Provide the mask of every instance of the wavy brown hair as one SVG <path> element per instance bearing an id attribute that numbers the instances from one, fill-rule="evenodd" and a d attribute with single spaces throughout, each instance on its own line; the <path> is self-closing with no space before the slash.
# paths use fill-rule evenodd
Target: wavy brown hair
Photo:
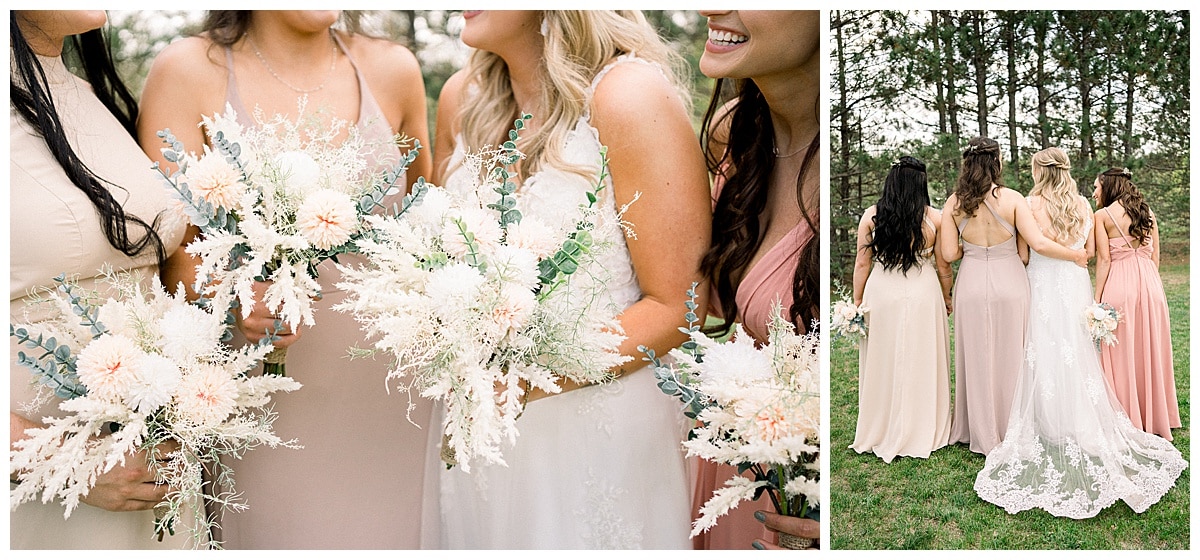
<path id="1" fill-rule="evenodd" d="M 1098 177 L 1100 184 L 1100 197 L 1098 202 L 1101 207 L 1106 207 L 1113 202 L 1119 202 L 1131 220 L 1129 231 L 1129 236 L 1144 244 L 1150 239 L 1151 234 L 1154 223 L 1154 219 L 1151 215 L 1149 207 L 1140 191 L 1132 181 L 1132 175 L 1127 169 L 1119 168 L 1109 168 Z"/>
<path id="2" fill-rule="evenodd" d="M 705 148 L 709 172 L 724 178 L 724 186 L 715 205 L 710 247 L 703 259 L 700 269 L 712 280 L 721 304 L 724 323 L 709 330 L 721 334 L 727 333 L 738 316 L 736 290 L 751 260 L 762 244 L 761 216 L 768 200 L 769 183 L 776 161 L 772 120 L 768 104 L 755 83 L 748 79 L 718 79 L 701 129 L 701 140 Z M 804 219 L 814 233 L 802 250 L 792 284 L 793 303 L 788 312 L 798 331 L 805 332 L 819 313 L 819 221 L 814 215 L 819 201 L 804 201 L 802 186 L 806 176 L 818 162 L 820 139 L 819 133 L 807 146 L 801 168 L 795 180 L 795 191 Z M 720 128 L 729 132 L 722 142 L 728 149 L 711 150 L 714 132 Z M 728 96 L 733 99 L 731 108 L 717 117 Z"/>
<path id="3" fill-rule="evenodd" d="M 954 193 L 958 200 L 959 210 L 966 216 L 974 216 L 987 194 L 1004 186 L 1001 182 L 1001 156 L 999 143 L 987 137 L 975 137 L 970 140 L 967 147 L 962 153 L 962 162 Z"/>

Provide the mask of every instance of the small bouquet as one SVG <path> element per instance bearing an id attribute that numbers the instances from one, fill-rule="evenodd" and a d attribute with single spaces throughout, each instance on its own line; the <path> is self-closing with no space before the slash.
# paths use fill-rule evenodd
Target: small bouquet
<path id="1" fill-rule="evenodd" d="M 830 323 L 830 328 L 835 340 L 843 338 L 855 343 L 867 334 L 865 315 L 869 310 L 866 306 L 854 305 L 847 296 L 833 304 L 832 316 Z"/>
<path id="2" fill-rule="evenodd" d="M 655 356 L 653 349 L 640 348 L 653 365 L 660 389 L 665 393 L 679 398 L 686 406 L 684 415 L 699 422 L 683 443 L 688 455 L 739 467 L 739 473 L 752 472 L 753 479 L 738 475 L 728 481 L 725 487 L 717 490 L 700 510 L 701 517 L 693 523 L 692 537 L 714 526 L 719 518 L 744 500 L 756 499 L 766 491 L 779 514 L 819 519 L 820 379 L 816 352 L 820 341 L 816 334 L 798 335 L 793 324 L 782 318 L 782 307 L 777 301 L 772 312 L 768 344 L 759 349 L 738 323 L 732 341 L 720 344 L 699 331 L 694 284 L 689 293 L 686 333 L 691 337 L 680 348 L 670 352 L 667 363 Z M 805 548 L 813 543 L 786 543 L 781 534 L 781 544 Z"/>
<path id="3" fill-rule="evenodd" d="M 1123 317 L 1114 307 L 1107 303 L 1094 303 L 1086 307 L 1084 312 L 1085 324 L 1091 337 L 1096 345 L 1097 351 L 1101 351 L 1101 343 L 1112 346 L 1118 342 L 1114 332 Z"/>
<path id="4" fill-rule="evenodd" d="M 68 519 L 100 475 L 123 463 L 128 454 L 147 450 L 157 478 L 171 489 L 158 507 L 155 533 L 174 532 L 177 519 L 188 514 L 193 546 L 210 545 L 206 540 L 211 521 L 204 511 L 204 500 L 237 511 L 246 507 L 232 490 L 232 471 L 224 465 L 218 483 L 226 492 L 206 491 L 202 475 L 205 465 L 220 464 L 225 457 L 237 457 L 259 445 L 297 447 L 294 441 L 282 441 L 271 429 L 276 415 L 266 408 L 274 391 L 293 391 L 301 385 L 288 377 L 244 375 L 271 349 L 269 342 L 234 350 L 224 344 L 228 301 L 208 300 L 203 307 L 187 303 L 182 284 L 175 296 L 167 293 L 156 279 L 146 292 L 136 276 L 108 271 L 103 276 L 117 296 L 103 300 L 98 293 L 87 292 L 60 275 L 57 290 L 43 289 L 35 303 L 49 311 L 49 318 L 33 323 L 10 325 L 10 335 L 37 353 L 18 352 L 18 363 L 32 371 L 41 387 L 39 403 L 53 394 L 63 400 L 58 406 L 65 416 L 41 419 L 47 426 L 26 430 L 26 438 L 13 442 L 10 454 L 10 476 L 20 480 L 10 492 L 11 507 L 39 498 L 44 503 L 60 499 Z"/>
<path id="5" fill-rule="evenodd" d="M 203 155 L 184 153 L 184 146 L 167 129 L 158 133 L 166 145 L 163 158 L 179 165 L 179 171 L 169 176 L 160 169 L 173 196 L 180 201 L 190 221 L 202 230 L 202 238 L 188 245 L 187 252 L 200 257 L 195 291 L 207 294 L 218 289 L 233 291 L 244 318 L 255 305 L 254 281 L 271 281 L 264 297 L 268 309 L 280 317 L 293 331 L 299 324 L 314 325 L 312 302 L 320 293 L 317 266 L 325 260 L 356 251 L 356 243 L 365 232 L 365 218 L 382 205 L 385 196 L 399 191 L 395 184 L 418 154 L 419 142 L 402 157 L 394 169 L 376 174 L 369 169 L 367 155 L 380 146 L 369 145 L 357 128 L 335 118 L 331 123 L 306 115 L 303 97 L 295 121 L 278 114 L 270 121 L 256 111 L 254 127 L 243 129 L 230 105 L 225 113 L 203 118 L 202 123 L 214 148 L 204 147 Z M 264 372 L 285 375 L 286 347 L 274 351 L 264 362 Z M 333 140 L 345 132 L 345 140 Z M 403 145 L 407 139 L 391 139 Z"/>
<path id="6" fill-rule="evenodd" d="M 616 351 L 624 337 L 616 316 L 619 311 L 606 304 L 604 269 L 589 265 L 610 246 L 600 240 L 612 238 L 607 228 L 625 227 L 617 216 L 596 207 L 606 179 L 606 168 L 580 205 L 579 220 L 567 231 L 558 231 L 536 218 L 521 215 L 514 197 L 515 187 L 506 168 L 523 157 L 514 145 L 528 115 L 515 123 L 508 143 L 467 156 L 464 170 L 477 180 L 471 195 L 478 200 L 463 200 L 441 188 L 418 181 L 395 216 L 371 216 L 372 234 L 357 243 L 369 263 L 359 267 L 342 266 L 339 287 L 348 295 L 335 309 L 351 313 L 374 342 L 373 349 L 352 349 L 356 356 L 388 351 L 395 359 L 388 380 L 405 380 L 399 390 L 444 402 L 442 459 L 469 472 L 472 459 L 503 465 L 501 442 L 514 443 L 526 391 L 536 388 L 552 394 L 561 390 L 556 381 L 560 377 L 585 384 L 609 380 L 609 369 L 629 360 Z"/>

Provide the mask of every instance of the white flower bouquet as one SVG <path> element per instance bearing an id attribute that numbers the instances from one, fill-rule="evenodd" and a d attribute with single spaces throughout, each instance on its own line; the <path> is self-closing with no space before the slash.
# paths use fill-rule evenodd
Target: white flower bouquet
<path id="1" fill-rule="evenodd" d="M 737 466 L 740 473 L 751 472 L 755 477 L 734 476 L 700 508 L 701 517 L 693 522 L 693 537 L 716 525 L 717 519 L 745 500 L 757 498 L 766 491 L 779 514 L 819 519 L 820 379 L 816 351 L 820 341 L 816 334 L 797 335 L 794 325 L 782 318 L 781 305 L 777 302 L 772 312 L 768 344 L 759 348 L 739 323 L 730 342 L 718 343 L 701 332 L 695 312 L 695 288 L 693 284 L 687 314 L 689 340 L 679 349 L 672 350 L 667 361 L 656 358 L 652 349 L 640 348 L 654 366 L 660 389 L 666 394 L 678 397 L 686 406 L 684 414 L 700 423 L 683 443 L 688 455 Z"/>
<path id="2" fill-rule="evenodd" d="M 61 501 L 68 519 L 99 476 L 125 461 L 127 454 L 146 450 L 153 460 L 155 476 L 170 489 L 157 510 L 156 533 L 172 532 L 180 518 L 191 529 L 193 546 L 206 545 L 210 521 L 204 510 L 203 500 L 237 511 L 245 508 L 232 489 L 232 470 L 218 467 L 220 492 L 207 490 L 201 474 L 206 465 L 220 465 L 224 457 L 237 457 L 259 445 L 297 447 L 294 441 L 283 441 L 271 431 L 275 415 L 267 407 L 272 392 L 296 390 L 301 385 L 288 377 L 244 375 L 271 349 L 269 342 L 233 350 L 224 344 L 228 300 L 207 300 L 203 307 L 187 303 L 182 285 L 175 296 L 166 292 L 155 277 L 151 289 L 144 290 L 137 276 L 105 270 L 105 281 L 116 296 L 105 299 L 98 293 L 83 290 L 60 275 L 58 289 L 39 292 L 35 304 L 49 316 L 36 322 L 10 325 L 10 334 L 35 354 L 18 353 L 18 363 L 32 370 L 40 386 L 39 403 L 53 395 L 63 399 L 58 406 L 64 416 L 42 419 L 45 427 L 27 429 L 25 438 L 14 442 L 10 454 L 10 477 L 20 480 L 10 492 L 11 507 L 39 498 L 42 502 Z"/>
<path id="3" fill-rule="evenodd" d="M 1099 352 L 1102 343 L 1111 346 L 1117 343 L 1115 331 L 1123 316 L 1113 306 L 1107 303 L 1094 303 L 1086 308 L 1084 312 L 1085 325 Z"/>
<path id="4" fill-rule="evenodd" d="M 852 303 L 849 298 L 843 298 L 833 304 L 832 315 L 830 323 L 830 329 L 835 339 L 846 339 L 852 342 L 856 342 L 866 335 L 867 329 L 864 315 L 870 310 L 865 306 L 857 306 Z"/>
<path id="5" fill-rule="evenodd" d="M 595 205 L 606 178 L 605 170 L 580 207 L 579 219 L 571 231 L 558 231 L 536 218 L 521 216 L 507 168 L 522 157 L 514 145 L 524 120 L 517 120 L 505 145 L 468 156 L 463 164 L 470 176 L 478 178 L 473 190 L 475 201 L 461 199 L 442 188 L 417 182 L 396 216 L 371 217 L 372 235 L 357 244 L 369 263 L 359 267 L 339 266 L 343 280 L 337 284 L 348 295 L 336 309 L 351 313 L 374 342 L 372 349 L 354 349 L 355 354 L 389 353 L 395 358 L 388 376 L 403 391 L 444 402 L 442 459 L 469 472 L 472 460 L 504 465 L 501 444 L 516 442 L 518 420 L 528 389 L 559 392 L 559 377 L 586 384 L 608 381 L 610 369 L 629 360 L 616 351 L 624 337 L 616 316 L 619 311 L 605 306 L 603 270 L 588 265 L 607 248 L 596 231 L 625 226 L 602 218 Z"/>
<path id="6" fill-rule="evenodd" d="M 167 129 L 157 133 L 168 147 L 163 149 L 164 158 L 179 165 L 179 171 L 169 176 L 162 172 L 169 188 L 192 223 L 201 229 L 202 238 L 190 244 L 186 251 L 201 258 L 195 290 L 206 294 L 218 289 L 233 291 L 243 316 L 249 315 L 255 303 L 254 281 L 271 282 L 263 297 L 268 309 L 284 322 L 293 330 L 300 324 L 314 325 L 312 302 L 320 293 L 317 266 L 325 260 L 356 251 L 356 242 L 365 233 L 365 218 L 382 205 L 385 196 L 399 191 L 396 185 L 421 148 L 417 141 L 392 170 L 371 172 L 367 156 L 382 146 L 368 144 L 357 127 L 337 119 L 326 122 L 306 113 L 303 97 L 294 121 L 278 115 L 269 121 L 256 111 L 254 127 L 243 129 L 229 105 L 225 113 L 203 118 L 202 124 L 214 147 L 205 146 L 203 154 L 185 153 L 183 145 Z M 285 347 L 266 357 L 265 372 L 284 375 Z M 396 137 L 390 141 L 404 145 L 408 140 Z"/>

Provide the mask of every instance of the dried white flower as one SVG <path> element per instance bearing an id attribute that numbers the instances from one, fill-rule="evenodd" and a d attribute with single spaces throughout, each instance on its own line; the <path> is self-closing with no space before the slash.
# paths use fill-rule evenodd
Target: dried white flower
<path id="1" fill-rule="evenodd" d="M 297 231 L 317 249 L 325 250 L 345 244 L 358 229 L 358 213 L 356 204 L 346 194 L 328 189 L 321 189 L 307 196 L 297 209 L 296 216 Z"/>
<path id="2" fill-rule="evenodd" d="M 76 366 L 80 381 L 87 386 L 90 396 L 112 402 L 122 402 L 130 387 L 139 374 L 145 354 L 134 341 L 122 335 L 105 334 L 80 351 Z"/>

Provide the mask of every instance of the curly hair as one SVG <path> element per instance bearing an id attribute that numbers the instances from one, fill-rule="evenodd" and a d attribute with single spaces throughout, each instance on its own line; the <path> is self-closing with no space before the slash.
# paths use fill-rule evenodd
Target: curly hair
<path id="1" fill-rule="evenodd" d="M 776 160 L 773 134 L 767 133 L 773 126 L 769 107 L 757 85 L 750 79 L 732 80 L 718 79 L 702 125 L 701 140 L 705 147 L 709 172 L 724 177 L 724 186 L 717 200 L 713 215 L 712 240 L 701 264 L 702 271 L 712 280 L 721 304 L 723 323 L 709 330 L 721 334 L 727 333 L 738 316 L 736 297 L 737 286 L 751 260 L 762 244 L 761 217 L 767 203 L 769 184 Z M 814 233 L 802 250 L 792 284 L 793 303 L 788 311 L 799 332 L 806 330 L 820 312 L 818 299 L 820 247 L 818 220 L 813 214 L 803 197 L 802 186 L 805 178 L 818 162 L 820 139 L 819 133 L 806 148 L 803 161 L 795 181 L 796 195 L 805 221 Z M 727 151 L 709 150 L 714 131 L 720 127 L 728 121 Z M 717 119 L 718 111 L 727 104 L 723 100 L 730 91 L 734 100 L 731 109 Z"/>
<path id="2" fill-rule="evenodd" d="M 988 193 L 1003 187 L 1000 181 L 1001 171 L 1001 156 L 999 143 L 987 137 L 976 137 L 971 139 L 962 154 L 962 163 L 954 194 L 958 200 L 959 210 L 968 217 L 973 216 Z"/>
<path id="3" fill-rule="evenodd" d="M 1109 168 L 1098 177 L 1100 184 L 1100 195 L 1098 203 L 1102 207 L 1106 207 L 1113 202 L 1119 202 L 1131 220 L 1129 231 L 1129 236 L 1144 244 L 1150 239 L 1154 221 L 1149 208 L 1142 194 L 1133 182 L 1131 173 L 1128 169 L 1118 168 Z"/>
<path id="4" fill-rule="evenodd" d="M 873 258 L 887 270 L 897 269 L 905 273 L 919 264 L 918 254 L 924 249 L 925 237 L 923 229 L 925 210 L 930 205 L 925 164 L 918 159 L 910 156 L 903 156 L 893 164 L 886 178 L 881 196 L 876 205 L 876 212 L 873 218 L 874 228 L 869 246 L 873 253 Z"/>
<path id="5" fill-rule="evenodd" d="M 1051 147 L 1035 153 L 1031 159 L 1032 175 L 1035 182 L 1029 196 L 1039 196 L 1048 202 L 1046 209 L 1051 221 L 1052 230 L 1057 233 L 1055 240 L 1061 243 L 1069 243 L 1079 238 L 1084 232 L 1086 217 L 1079 208 L 1075 198 L 1079 195 L 1078 186 L 1070 173 L 1071 165 L 1067 155 L 1061 148 Z"/>

